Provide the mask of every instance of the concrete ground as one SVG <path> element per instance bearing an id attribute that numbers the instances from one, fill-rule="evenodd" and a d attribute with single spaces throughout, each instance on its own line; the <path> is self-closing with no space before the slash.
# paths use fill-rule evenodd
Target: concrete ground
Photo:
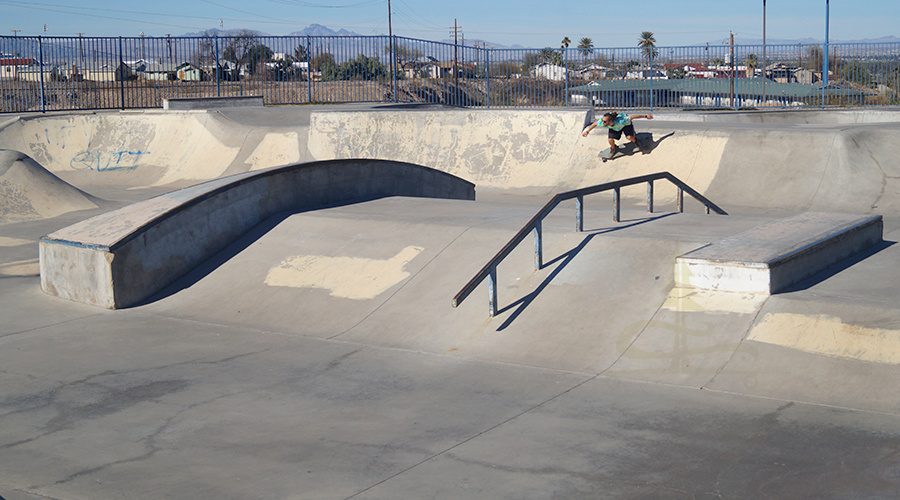
<path id="1" fill-rule="evenodd" d="M 674 214 L 669 186 L 656 186 L 661 200 L 653 215 L 640 208 L 641 187 L 627 200 L 621 224 L 612 224 L 609 195 L 588 197 L 584 233 L 574 233 L 574 207 L 561 205 L 544 224 L 544 269 L 533 271 L 531 244 L 522 245 L 499 268 L 500 315 L 490 319 L 484 285 L 455 310 L 450 299 L 548 199 L 522 190 L 480 189 L 477 202 L 387 198 L 274 217 L 144 305 L 114 312 L 61 300 L 40 292 L 36 240 L 58 228 L 167 189 L 87 181 L 75 185 L 100 200 L 98 208 L 0 224 L 0 495 L 3 499 L 208 498 L 360 499 L 367 498 L 895 498 L 900 488 L 900 309 L 897 305 L 900 225 L 890 174 L 875 197 L 889 209 L 860 211 L 885 215 L 885 243 L 833 267 L 783 293 L 772 296 L 702 292 L 676 287 L 674 260 L 680 254 L 779 217 L 832 202 L 838 211 L 859 202 L 815 177 L 816 190 L 805 188 L 820 165 L 796 167 L 793 188 L 807 193 L 800 207 L 780 199 L 729 193 L 742 183 L 733 164 L 759 137 L 799 131 L 797 124 L 734 124 L 720 165 L 694 164 L 694 179 L 708 179 L 706 194 L 732 215 L 708 216 L 689 200 L 684 214 Z M 280 108 L 242 111 L 229 135 L 258 134 L 267 114 L 284 129 L 303 126 L 303 116 Z M 653 135 L 688 136 L 700 125 L 657 119 Z M 666 152 L 664 142 L 646 158 L 631 158 L 614 168 L 631 171 Z M 889 153 L 869 155 L 890 173 Z M 248 153 L 226 157 L 231 170 Z M 66 180 L 88 179 L 78 172 Z"/>

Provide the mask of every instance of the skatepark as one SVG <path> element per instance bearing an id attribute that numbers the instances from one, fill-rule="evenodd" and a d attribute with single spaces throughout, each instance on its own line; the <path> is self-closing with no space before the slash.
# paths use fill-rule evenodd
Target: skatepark
<path id="1" fill-rule="evenodd" d="M 725 112 L 662 112 L 634 124 L 652 150 L 601 163 L 605 133 L 580 134 L 593 112 L 587 108 L 496 110 L 442 107 L 345 105 L 30 114 L 0 117 L 0 382 L 0 495 L 3 499 L 148 498 L 894 498 L 900 487 L 900 372 L 900 281 L 900 141 L 900 112 L 880 109 Z M 879 239 L 836 260 L 812 254 L 815 270 L 770 293 L 695 286 L 681 257 L 753 233 L 768 249 L 778 245 L 769 228 L 780 227 L 788 239 L 803 232 L 784 221 L 879 217 Z M 726 212 L 708 214 L 700 202 L 685 195 L 680 213 L 675 185 L 656 181 L 650 213 L 645 184 L 621 188 L 618 223 L 611 191 L 583 197 L 583 231 L 576 231 L 576 204 L 564 201 L 542 220 L 542 266 L 537 270 L 531 238 L 512 250 L 496 271 L 497 314 L 491 315 L 486 281 L 454 308 L 451 299 L 555 194 L 666 171 Z"/>

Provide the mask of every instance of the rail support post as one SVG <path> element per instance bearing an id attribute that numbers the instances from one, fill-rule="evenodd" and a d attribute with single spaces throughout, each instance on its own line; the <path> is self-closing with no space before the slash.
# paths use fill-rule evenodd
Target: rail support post
<path id="1" fill-rule="evenodd" d="M 495 317 L 498 311 L 497 284 L 497 269 L 495 265 L 489 269 L 488 278 L 489 306 L 489 317 Z"/>
<path id="2" fill-rule="evenodd" d="M 613 222 L 620 223 L 620 188 L 616 186 L 613 190 Z"/>
<path id="3" fill-rule="evenodd" d="M 583 196 L 577 196 L 575 204 L 576 210 L 576 232 L 583 232 L 583 221 L 584 217 L 583 200 Z"/>
<path id="4" fill-rule="evenodd" d="M 542 269 L 542 224 L 540 220 L 538 220 L 535 225 L 533 230 L 535 247 L 535 251 L 534 262 L 536 271 Z"/>
<path id="5" fill-rule="evenodd" d="M 647 209 L 648 213 L 653 213 L 654 184 L 653 180 L 647 181 Z"/>

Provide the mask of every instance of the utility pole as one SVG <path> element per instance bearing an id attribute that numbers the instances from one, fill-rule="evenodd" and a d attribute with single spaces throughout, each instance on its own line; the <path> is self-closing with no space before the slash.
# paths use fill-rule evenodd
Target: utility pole
<path id="1" fill-rule="evenodd" d="M 83 46 L 83 41 L 82 36 L 83 38 L 84 33 L 77 33 L 77 34 L 79 38 L 79 47 L 80 59 L 83 65 L 85 61 Z"/>
<path id="2" fill-rule="evenodd" d="M 18 72 L 19 60 L 18 62 L 19 53 L 17 49 L 16 51 L 15 58 L 13 62 L 14 66 L 14 79 L 18 81 Z M 14 33 L 14 37 L 17 37 L 17 33 L 23 31 L 14 29 L 10 31 Z M 16 48 L 18 49 L 18 44 L 16 44 Z"/>
<path id="3" fill-rule="evenodd" d="M 453 66 L 454 78 L 454 82 L 457 92 L 459 91 L 459 84 L 458 80 L 459 76 L 459 69 L 458 46 L 459 38 L 461 34 L 461 30 L 462 28 L 458 26 L 456 17 L 454 20 L 454 25 L 452 28 L 451 35 L 454 41 L 454 61 Z"/>
<path id="4" fill-rule="evenodd" d="M 735 101 L 735 63 L 734 40 L 733 31 L 730 35 L 730 85 L 729 85 L 731 104 L 737 110 L 737 105 Z"/>

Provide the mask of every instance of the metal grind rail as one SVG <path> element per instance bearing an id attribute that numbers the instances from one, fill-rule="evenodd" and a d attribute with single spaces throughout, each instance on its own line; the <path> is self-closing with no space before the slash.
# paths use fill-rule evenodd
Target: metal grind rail
<path id="1" fill-rule="evenodd" d="M 529 232 L 534 233 L 535 245 L 535 269 L 540 270 L 543 266 L 542 243 L 542 222 L 560 202 L 574 198 L 576 202 L 576 232 L 583 232 L 584 196 L 611 190 L 613 191 L 613 222 L 620 222 L 620 188 L 647 182 L 647 211 L 653 214 L 654 181 L 664 179 L 669 181 L 677 187 L 676 201 L 679 214 L 683 212 L 683 198 L 685 192 L 705 206 L 707 215 L 712 211 L 721 215 L 727 215 L 727 213 L 702 195 L 668 172 L 651 174 L 578 189 L 556 194 L 460 291 L 452 300 L 452 306 L 457 308 L 484 279 L 488 279 L 489 303 L 489 314 L 492 318 L 498 313 L 497 290 L 497 266 L 528 236 Z"/>

